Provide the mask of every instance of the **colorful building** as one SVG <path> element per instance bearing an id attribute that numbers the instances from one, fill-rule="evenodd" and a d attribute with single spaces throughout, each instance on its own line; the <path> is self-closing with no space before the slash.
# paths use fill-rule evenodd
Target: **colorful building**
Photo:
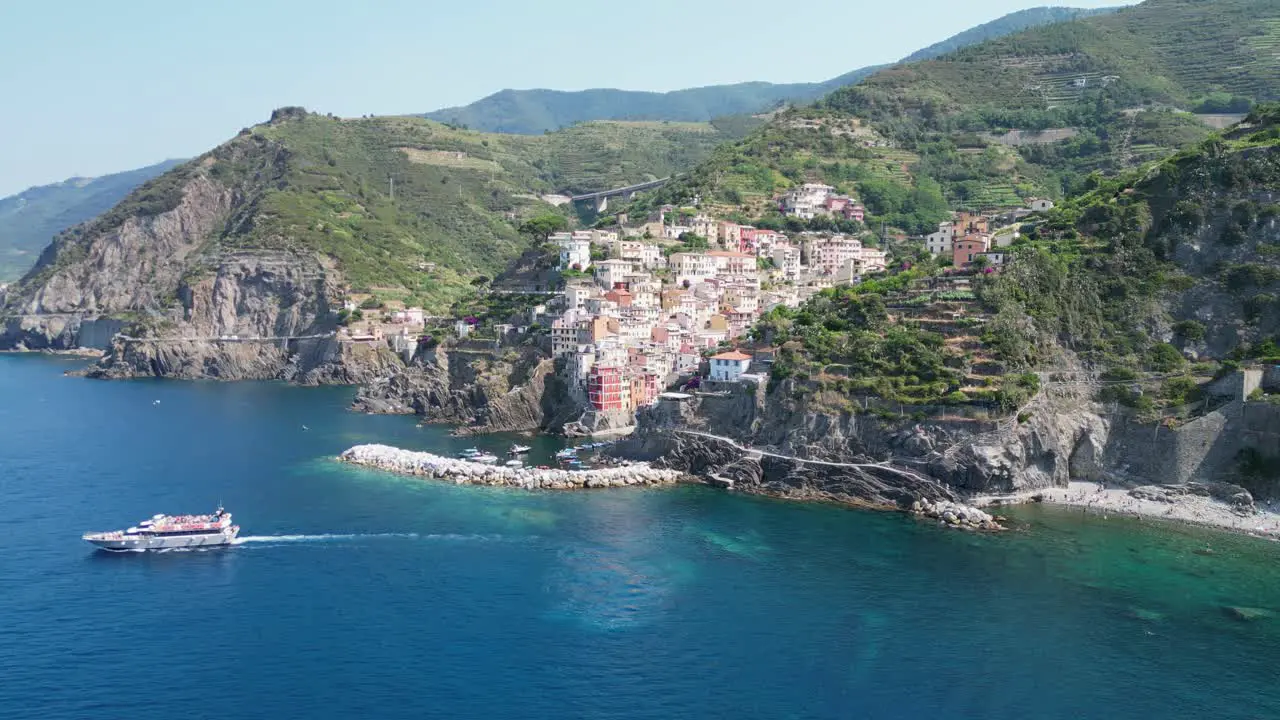
<path id="1" fill-rule="evenodd" d="M 738 350 L 734 350 L 713 356 L 710 360 L 710 379 L 715 381 L 728 382 L 735 382 L 748 370 L 751 360 L 751 356 Z"/>
<path id="2" fill-rule="evenodd" d="M 591 407 L 599 411 L 618 411 L 630 409 L 630 383 L 625 379 L 623 369 L 616 366 L 604 366 L 597 364 L 591 370 L 588 377 L 588 396 Z"/>

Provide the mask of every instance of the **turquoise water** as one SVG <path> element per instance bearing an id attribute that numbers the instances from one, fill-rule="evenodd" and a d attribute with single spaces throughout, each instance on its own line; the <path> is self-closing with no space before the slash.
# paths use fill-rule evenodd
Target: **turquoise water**
<path id="1" fill-rule="evenodd" d="M 178 712 L 188 717 L 905 718 L 1280 717 L 1280 617 L 1239 620 L 1226 607 L 1280 611 L 1280 545 L 1248 538 L 1036 507 L 1017 513 L 1018 531 L 994 538 L 948 532 L 898 516 L 745 497 L 702 488 L 538 494 L 432 483 L 342 466 L 330 458 L 361 441 L 451 452 L 474 445 L 502 451 L 518 436 L 458 440 L 405 419 L 345 413 L 351 392 L 260 383 L 99 382 L 61 376 L 72 363 L 33 357 L 0 357 L 0 717 L 111 718 Z M 78 539 L 82 530 L 121 527 L 154 513 L 203 511 L 221 500 L 236 515 L 248 542 L 224 550 L 154 554 L 99 554 Z M 557 445 L 542 439 L 538 451 L 547 457 Z"/>

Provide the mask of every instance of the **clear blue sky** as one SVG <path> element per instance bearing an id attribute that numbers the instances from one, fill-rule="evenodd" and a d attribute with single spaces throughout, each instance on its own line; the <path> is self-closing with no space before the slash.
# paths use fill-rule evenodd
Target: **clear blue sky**
<path id="1" fill-rule="evenodd" d="M 648 0 L 604 3 L 599 0 L 421 0 L 410 2 L 383 0 L 220 0 L 214 3 L 173 0 L 46 0 L 10 3 L 0 14 L 0 83 L 6 100 L 0 114 L 0 196 L 77 175 L 100 175 L 203 152 L 251 124 L 266 120 L 273 108 L 291 104 L 345 116 L 422 112 L 472 101 L 503 88 L 581 89 L 595 87 L 660 90 L 753 80 L 788 82 L 823 80 L 866 65 L 891 61 L 963 30 L 1015 10 L 1052 3 L 1029 0 L 901 0 L 885 3 L 815 0 L 794 4 L 765 0 Z M 1077 0 L 1060 4 L 1093 7 L 1126 4 L 1123 0 Z"/>

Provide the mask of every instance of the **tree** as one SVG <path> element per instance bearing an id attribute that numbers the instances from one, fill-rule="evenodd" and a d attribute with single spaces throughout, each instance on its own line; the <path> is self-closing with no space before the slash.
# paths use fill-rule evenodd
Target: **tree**
<path id="1" fill-rule="evenodd" d="M 519 232 L 530 236 L 542 243 L 546 243 L 551 235 L 568 230 L 569 224 L 567 218 L 561 215 L 550 213 L 546 213 L 525 221 L 519 228 Z"/>
<path id="2" fill-rule="evenodd" d="M 687 250 L 704 250 L 709 248 L 709 243 L 706 238 L 690 232 L 686 232 L 681 234 L 679 238 Z"/>

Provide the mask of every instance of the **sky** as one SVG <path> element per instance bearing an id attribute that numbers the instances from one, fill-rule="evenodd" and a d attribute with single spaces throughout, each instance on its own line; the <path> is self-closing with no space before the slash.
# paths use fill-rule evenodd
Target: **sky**
<path id="1" fill-rule="evenodd" d="M 602 3 L 598 0 L 420 0 L 412 3 L 387 0 L 220 0 L 216 2 L 64 0 L 0 1 L 0 83 L 5 101 L 0 111 L 0 197 L 74 176 L 95 176 L 199 154 L 234 136 L 241 128 L 267 120 L 272 109 L 290 104 L 344 116 L 416 113 L 468 103 L 504 88 L 582 89 L 600 87 L 661 91 L 741 81 L 806 82 L 825 80 L 863 66 L 892 61 L 973 26 L 1017 10 L 1053 3 L 1042 0 L 897 0 L 893 3 L 810 0 L 797 6 L 769 0 L 657 0 Z M 1068 0 L 1057 4 L 1095 8 L 1126 3 L 1122 0 Z"/>

